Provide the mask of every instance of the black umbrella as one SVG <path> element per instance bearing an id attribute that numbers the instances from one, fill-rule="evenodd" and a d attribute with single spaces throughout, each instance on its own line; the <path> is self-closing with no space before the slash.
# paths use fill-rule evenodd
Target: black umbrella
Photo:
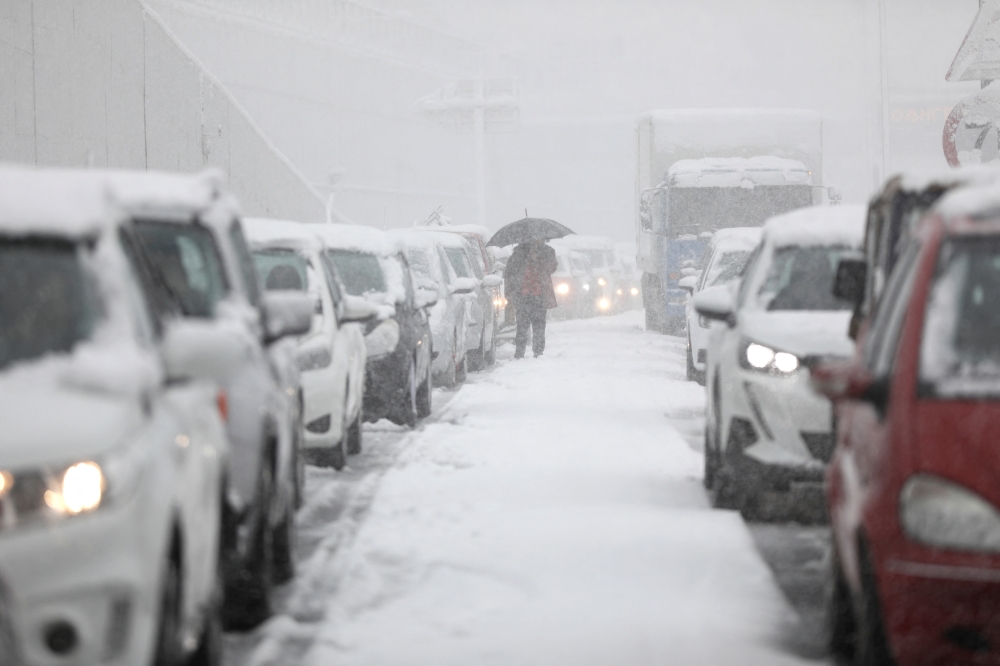
<path id="1" fill-rule="evenodd" d="M 575 233 L 567 227 L 552 220 L 540 218 L 525 218 L 504 226 L 495 233 L 486 245 L 490 246 L 503 247 L 510 245 L 539 240 L 547 240 L 564 237 Z"/>

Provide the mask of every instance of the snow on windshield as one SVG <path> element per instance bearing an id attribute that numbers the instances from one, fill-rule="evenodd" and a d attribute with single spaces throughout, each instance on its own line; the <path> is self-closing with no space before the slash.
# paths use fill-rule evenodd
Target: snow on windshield
<path id="1" fill-rule="evenodd" d="M 328 254 L 333 262 L 348 294 L 356 296 L 363 296 L 369 294 L 387 292 L 387 287 L 385 277 L 378 258 L 372 254 L 342 250 L 330 250 Z"/>
<path id="2" fill-rule="evenodd" d="M 708 270 L 705 285 L 712 286 L 726 284 L 739 278 L 751 254 L 751 251 L 731 251 L 718 253 L 716 258 Z"/>

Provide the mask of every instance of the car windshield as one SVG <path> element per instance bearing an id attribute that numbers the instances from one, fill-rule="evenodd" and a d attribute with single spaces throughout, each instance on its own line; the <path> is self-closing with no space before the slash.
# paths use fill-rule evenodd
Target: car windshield
<path id="1" fill-rule="evenodd" d="M 185 315 L 196 317 L 212 317 L 214 313 L 216 304 L 224 297 L 227 287 L 215 241 L 210 230 L 195 224 L 152 221 L 138 221 L 137 226 L 138 233 L 152 265 L 152 269 L 161 283 L 176 301 Z"/>
<path id="2" fill-rule="evenodd" d="M 758 303 L 761 308 L 772 311 L 834 311 L 851 309 L 852 303 L 833 296 L 833 283 L 838 263 L 843 256 L 857 254 L 848 248 L 831 246 L 801 246 L 779 248 L 775 253 L 765 281 L 758 293 Z"/>
<path id="3" fill-rule="evenodd" d="M 467 263 L 467 258 L 463 248 L 445 248 L 445 252 L 458 278 L 467 278 L 472 277 L 471 270 Z"/>
<path id="4" fill-rule="evenodd" d="M 592 268 L 601 268 L 605 267 L 605 252 L 602 250 L 593 250 L 583 249 L 578 251 L 589 259 Z"/>
<path id="5" fill-rule="evenodd" d="M 926 308 L 920 357 L 920 379 L 925 388 L 933 388 L 938 395 L 973 395 L 986 393 L 1000 397 L 1000 239 L 979 237 L 950 240 L 942 245 Z"/>
<path id="6" fill-rule="evenodd" d="M 290 249 L 268 249 L 255 251 L 253 255 L 255 265 L 261 280 L 266 290 L 273 291 L 289 290 L 294 291 L 306 291 L 308 287 L 308 260 L 298 252 Z"/>
<path id="7" fill-rule="evenodd" d="M 377 257 L 373 254 L 344 250 L 329 250 L 328 255 L 334 264 L 348 294 L 356 296 L 361 296 L 372 293 L 382 293 L 388 291 L 384 273 Z"/>
<path id="8" fill-rule="evenodd" d="M 751 254 L 751 251 L 730 251 L 719 253 L 716 259 L 709 268 L 705 284 L 709 286 L 723 285 L 739 278 Z"/>
<path id="9" fill-rule="evenodd" d="M 68 353 L 78 343 L 91 335 L 99 311 L 95 295 L 83 266 L 76 246 L 72 243 L 52 240 L 0 240 L 0 369 L 13 363 L 35 359 L 49 353 Z"/>

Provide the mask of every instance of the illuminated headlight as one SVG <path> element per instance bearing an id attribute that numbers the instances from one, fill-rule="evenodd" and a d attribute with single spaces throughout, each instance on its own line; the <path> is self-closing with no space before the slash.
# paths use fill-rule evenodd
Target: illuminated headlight
<path id="1" fill-rule="evenodd" d="M 624 293 L 622 289 L 617 289 L 616 294 L 620 296 Z"/>
<path id="2" fill-rule="evenodd" d="M 634 287 L 633 286 L 630 290 L 630 294 L 633 296 L 638 296 L 639 292 L 638 288 Z"/>
<path id="3" fill-rule="evenodd" d="M 943 478 L 926 474 L 919 474 L 910 478 L 904 486 L 900 498 L 901 519 L 905 533 L 913 540 L 937 547 L 973 551 L 1000 552 L 1000 511 L 991 503 L 971 490 Z"/>
<path id="4" fill-rule="evenodd" d="M 555 291 L 561 295 L 567 295 L 570 291 L 570 287 L 568 283 L 561 283 L 556 286 Z"/>
<path id="5" fill-rule="evenodd" d="M 587 283 L 582 285 L 582 287 L 584 291 L 589 291 L 590 289 L 591 288 L 589 283 Z"/>
<path id="6" fill-rule="evenodd" d="M 774 374 L 789 375 L 798 370 L 800 363 L 798 357 L 793 354 L 776 350 L 761 344 L 744 340 L 741 346 L 740 359 L 741 366 L 748 369 Z"/>
<path id="7" fill-rule="evenodd" d="M 599 286 L 606 286 L 607 284 L 606 280 L 602 277 L 597 280 Z"/>
<path id="8" fill-rule="evenodd" d="M 321 341 L 322 345 L 312 345 L 298 350 L 296 356 L 297 363 L 299 371 L 303 372 L 320 369 L 327 367 L 332 363 L 332 354 L 325 341 Z"/>
<path id="9" fill-rule="evenodd" d="M 62 478 L 56 483 L 54 488 L 45 491 L 43 498 L 46 504 L 54 511 L 74 515 L 95 509 L 100 505 L 105 488 L 105 480 L 102 468 L 95 462 L 81 462 L 71 466 L 62 474 Z"/>
<path id="10" fill-rule="evenodd" d="M 610 300 L 606 298 L 602 298 L 598 300 L 597 305 L 600 310 L 605 311 L 609 310 L 611 305 Z"/>

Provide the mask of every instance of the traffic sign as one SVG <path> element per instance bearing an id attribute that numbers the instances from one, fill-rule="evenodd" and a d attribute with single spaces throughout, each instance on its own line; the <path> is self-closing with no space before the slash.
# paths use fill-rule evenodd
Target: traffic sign
<path id="1" fill-rule="evenodd" d="M 965 99 L 956 106 L 946 121 L 943 136 L 943 148 L 946 159 L 953 168 L 996 161 L 1000 160 L 1000 88 L 989 86 L 980 92 Z"/>

